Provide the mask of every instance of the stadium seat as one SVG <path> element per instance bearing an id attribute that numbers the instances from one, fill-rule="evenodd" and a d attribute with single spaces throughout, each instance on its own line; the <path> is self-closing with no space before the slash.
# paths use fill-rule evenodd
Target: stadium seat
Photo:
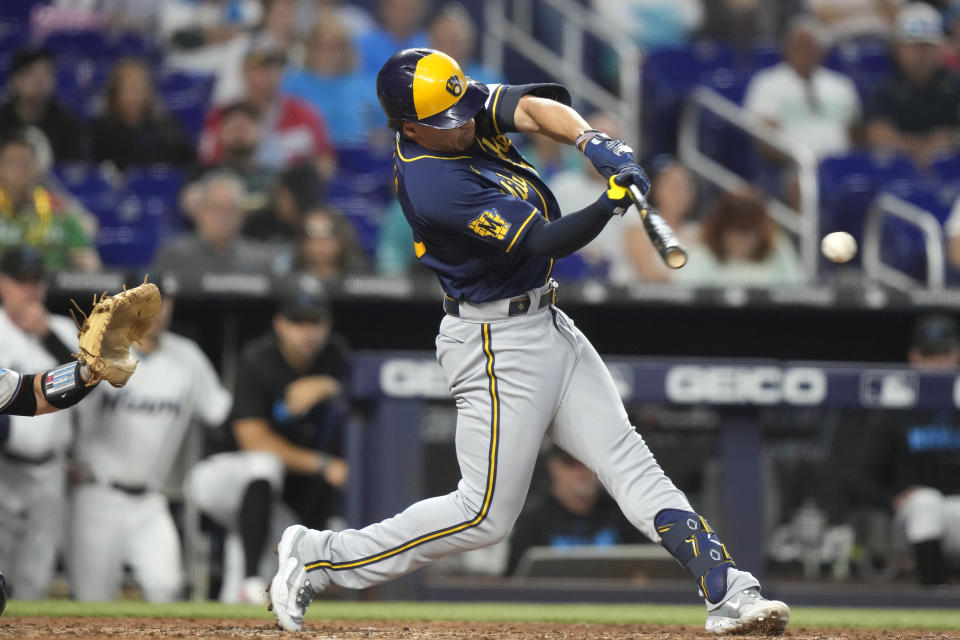
<path id="1" fill-rule="evenodd" d="M 32 11 L 41 6 L 50 4 L 50 0 L 3 0 L 0 4 L 0 20 L 7 22 L 16 22 L 21 24 L 27 29 L 26 23 L 28 22 Z"/>
<path id="2" fill-rule="evenodd" d="M 646 59 L 643 72 L 644 120 L 644 137 L 647 155 L 675 152 L 678 122 L 686 96 L 693 87 L 702 82 L 708 82 L 710 73 L 722 69 L 734 70 L 739 67 L 732 49 L 728 46 L 703 40 L 688 47 L 658 50 L 650 54 Z M 720 79 L 725 77 L 721 72 Z"/>
<path id="3" fill-rule="evenodd" d="M 101 224 L 114 218 L 120 198 L 119 191 L 105 174 L 95 166 L 82 163 L 68 163 L 57 165 L 54 169 L 54 175 L 68 192 L 100 220 Z"/>
<path id="4" fill-rule="evenodd" d="M 932 163 L 929 169 L 930 175 L 935 179 L 947 184 L 960 186 L 960 153 L 952 156 L 942 158 Z"/>
<path id="5" fill-rule="evenodd" d="M 97 31 L 83 30 L 76 31 L 57 31 L 48 35 L 43 44 L 58 58 L 80 57 L 85 58 L 104 58 L 108 53 L 103 34 Z"/>
<path id="6" fill-rule="evenodd" d="M 898 219 L 888 217 L 882 226 L 881 256 L 885 262 L 921 280 L 925 279 L 927 265 L 925 248 L 923 236 L 915 226 Z M 896 180 L 887 188 L 882 191 L 895 195 L 933 214 L 941 224 L 946 222 L 959 191 L 956 187 L 930 178 L 923 178 L 915 180 Z"/>
<path id="7" fill-rule="evenodd" d="M 882 40 L 868 38 L 844 42 L 838 45 L 828 52 L 824 60 L 824 66 L 848 75 L 852 78 L 862 98 L 865 99 L 879 82 L 890 76 L 893 70 L 893 64 L 888 44 Z"/>
<path id="8" fill-rule="evenodd" d="M 207 74 L 194 74 L 182 72 L 172 72 L 161 76 L 158 83 L 160 93 L 167 107 L 185 129 L 192 138 L 196 139 L 201 131 L 209 103 L 214 81 L 214 76 Z"/>
<path id="9" fill-rule="evenodd" d="M 821 161 L 818 172 L 820 190 L 821 230 L 824 234 L 834 231 L 846 231 L 852 234 L 858 241 L 862 240 L 863 224 L 865 216 L 876 195 L 884 188 L 915 179 L 917 175 L 916 169 L 908 159 L 900 155 L 857 151 L 846 155 L 829 157 Z"/>
<path id="10" fill-rule="evenodd" d="M 153 229 L 137 226 L 109 226 L 99 228 L 96 240 L 96 248 L 105 267 L 126 268 L 145 267 L 151 263 L 160 241 L 160 236 Z"/>

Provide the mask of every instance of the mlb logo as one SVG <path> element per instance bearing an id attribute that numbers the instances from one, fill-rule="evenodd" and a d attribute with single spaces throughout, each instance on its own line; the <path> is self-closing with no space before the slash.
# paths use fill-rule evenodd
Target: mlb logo
<path id="1" fill-rule="evenodd" d="M 918 378 L 914 372 L 906 371 L 865 371 L 861 376 L 860 392 L 862 406 L 872 408 L 909 408 L 916 405 L 918 393 Z"/>

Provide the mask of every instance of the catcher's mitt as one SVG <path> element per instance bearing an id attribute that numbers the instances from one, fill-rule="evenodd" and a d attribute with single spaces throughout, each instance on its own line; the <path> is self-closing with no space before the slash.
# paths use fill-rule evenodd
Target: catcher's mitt
<path id="1" fill-rule="evenodd" d="M 147 282 L 145 277 L 144 283 L 132 289 L 126 289 L 121 293 L 111 296 L 104 293 L 99 298 L 94 294 L 93 308 L 89 315 L 85 314 L 73 300 L 74 305 L 84 318 L 82 325 L 74 314 L 74 319 L 79 329 L 79 353 L 75 356 L 87 366 L 90 376 L 86 386 L 90 386 L 104 379 L 117 388 L 122 387 L 134 372 L 138 362 L 129 350 L 131 344 L 140 340 L 157 318 L 161 309 L 161 297 L 157 286 Z"/>

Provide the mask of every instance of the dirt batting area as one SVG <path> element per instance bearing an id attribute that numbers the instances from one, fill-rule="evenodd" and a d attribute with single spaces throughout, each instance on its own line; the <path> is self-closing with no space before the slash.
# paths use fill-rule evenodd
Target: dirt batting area
<path id="1" fill-rule="evenodd" d="M 679 640 L 716 638 L 697 628 L 676 626 L 526 623 L 399 622 L 395 621 L 308 621 L 303 633 L 288 633 L 280 631 L 270 621 L 252 620 L 168 619 L 146 618 L 88 618 L 8 617 L 0 619 L 0 638 L 15 638 L 23 640 L 47 640 L 63 638 L 71 640 L 167 638 L 188 639 L 234 639 L 267 638 L 350 640 L 403 639 L 426 640 L 468 639 L 473 640 L 568 640 L 575 639 L 628 640 Z M 960 632 L 944 632 L 925 630 L 818 629 L 802 627 L 788 630 L 781 638 L 795 640 L 960 640 Z"/>

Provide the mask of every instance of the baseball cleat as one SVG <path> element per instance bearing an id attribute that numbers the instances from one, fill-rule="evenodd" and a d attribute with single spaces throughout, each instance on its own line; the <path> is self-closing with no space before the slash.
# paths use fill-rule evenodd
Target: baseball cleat
<path id="1" fill-rule="evenodd" d="M 270 607 L 279 627 L 288 631 L 302 631 L 303 615 L 316 593 L 307 577 L 303 562 L 298 555 L 299 544 L 308 529 L 301 525 L 292 525 L 285 530 L 278 545 L 278 570 L 269 587 Z"/>
<path id="2" fill-rule="evenodd" d="M 718 608 L 708 612 L 705 628 L 709 632 L 717 634 L 746 634 L 779 635 L 784 631 L 789 621 L 790 613 L 789 607 L 785 603 L 764 598 L 757 587 L 751 587 L 740 592 L 725 602 Z"/>

